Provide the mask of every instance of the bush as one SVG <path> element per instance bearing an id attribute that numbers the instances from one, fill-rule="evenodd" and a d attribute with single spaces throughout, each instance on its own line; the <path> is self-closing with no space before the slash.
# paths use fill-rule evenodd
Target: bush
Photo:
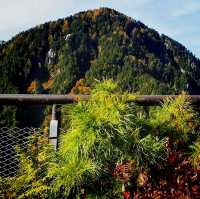
<path id="1" fill-rule="evenodd" d="M 123 198 L 137 197 L 144 198 L 154 198 L 158 196 L 165 198 L 176 198 L 178 194 L 182 196 L 186 195 L 190 196 L 194 196 L 194 189 L 198 193 L 198 185 L 199 175 L 197 165 L 199 162 L 199 145 L 197 145 L 198 135 L 197 115 L 192 109 L 186 95 L 181 95 L 174 99 L 167 99 L 161 107 L 154 107 L 149 110 L 149 114 L 146 114 L 142 107 L 138 107 L 135 103 L 127 103 L 127 99 L 136 97 L 128 93 L 124 93 L 119 89 L 118 85 L 110 80 L 98 83 L 91 92 L 91 98 L 87 101 L 81 101 L 71 107 L 69 113 L 70 122 L 68 131 L 61 136 L 58 152 L 54 152 L 51 147 L 44 143 L 44 138 L 32 136 L 26 151 L 18 149 L 18 154 L 20 165 L 19 171 L 16 177 L 1 180 L 7 183 L 0 183 L 1 191 L 6 197 L 15 198 Z M 188 177 L 181 181 L 182 173 L 187 171 Z M 177 188 L 172 192 L 175 185 L 169 181 L 172 179 L 177 182 Z M 181 187 L 184 183 L 188 184 L 188 187 Z M 192 161 L 196 168 L 190 167 Z M 192 148 L 192 154 L 190 158 L 189 154 Z M 167 178 L 170 173 L 171 179 Z M 121 187 L 123 188 L 123 196 L 122 194 Z M 196 173 L 196 177 L 192 176 Z M 191 146 L 194 141 L 195 144 Z"/>

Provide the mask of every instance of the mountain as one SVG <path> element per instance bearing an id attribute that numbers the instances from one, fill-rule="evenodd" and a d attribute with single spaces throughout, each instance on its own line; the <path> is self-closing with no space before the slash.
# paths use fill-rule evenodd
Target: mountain
<path id="1" fill-rule="evenodd" d="M 31 29 L 17 35 L 10 40 L 0 46 L 0 93 L 45 93 L 64 94 L 71 91 L 76 92 L 83 92 L 86 90 L 77 88 L 80 84 L 84 88 L 93 84 L 96 80 L 111 78 L 118 81 L 122 88 L 131 91 L 138 91 L 142 94 L 175 94 L 187 89 L 186 84 L 191 82 L 196 88 L 188 86 L 193 93 L 197 93 L 200 83 L 200 60 L 197 58 L 181 44 L 165 35 L 161 35 L 156 31 L 148 27 L 142 23 L 114 10 L 107 8 L 102 8 L 79 13 L 65 18 L 39 25 Z M 0 119 L 8 117 L 15 118 L 23 114 L 19 111 L 14 111 L 4 107 L 1 111 Z M 5 120 L 1 125 L 7 124 Z"/>

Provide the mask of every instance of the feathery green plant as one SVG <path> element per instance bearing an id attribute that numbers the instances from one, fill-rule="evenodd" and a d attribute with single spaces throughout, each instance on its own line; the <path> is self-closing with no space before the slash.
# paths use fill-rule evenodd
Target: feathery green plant
<path id="1" fill-rule="evenodd" d="M 61 136 L 58 152 L 54 152 L 49 145 L 43 143 L 43 139 L 33 136 L 31 139 L 26 151 L 18 149 L 18 154 L 20 165 L 17 177 L 4 180 L 8 183 L 2 184 L 3 180 L 0 180 L 1 193 L 4 187 L 7 186 L 13 198 L 60 198 L 64 197 L 71 198 L 76 198 L 80 197 L 82 190 L 86 190 L 90 197 L 97 197 L 105 198 L 112 195 L 119 197 L 120 190 L 115 190 L 118 185 L 112 175 L 114 169 L 117 163 L 121 163 L 128 160 L 136 162 L 134 172 L 144 169 L 149 169 L 153 166 L 164 163 L 167 155 L 166 144 L 167 139 L 169 138 L 175 141 L 180 140 L 184 142 L 188 140 L 191 129 L 187 122 L 194 121 L 195 114 L 190 105 L 186 96 L 182 94 L 175 99 L 168 99 L 163 103 L 161 107 L 151 108 L 149 115 L 145 115 L 143 109 L 134 103 L 127 103 L 127 99 L 130 99 L 130 94 L 122 92 L 116 83 L 110 80 L 99 82 L 92 91 L 89 101 L 80 101 L 69 109 L 69 130 Z M 192 146 L 193 153 L 192 158 L 196 162 L 199 155 L 199 143 Z"/>
<path id="2" fill-rule="evenodd" d="M 165 151 L 164 148 L 164 141 L 156 139 L 153 135 L 145 137 L 140 137 L 138 134 L 138 129 L 133 128 L 135 127 L 133 119 L 137 113 L 133 112 L 133 108 L 126 102 L 129 94 L 121 92 L 116 83 L 115 83 L 110 80 L 102 83 L 98 83 L 92 91 L 89 101 L 85 102 L 80 102 L 72 108 L 69 115 L 71 124 L 69 131 L 62 136 L 60 146 L 58 153 L 58 162 L 51 165 L 49 169 L 49 177 L 54 178 L 53 191 L 58 193 L 62 189 L 66 195 L 69 195 L 73 188 L 77 186 L 82 186 L 86 182 L 91 183 L 94 178 L 98 179 L 104 173 L 112 173 L 112 170 L 116 163 L 128 159 L 134 159 L 138 161 L 138 165 L 142 166 L 145 162 L 148 165 L 155 164 L 164 158 Z"/>
<path id="3" fill-rule="evenodd" d="M 194 120 L 195 116 L 195 112 L 193 110 L 189 101 L 189 100 L 185 94 L 183 94 L 178 96 L 175 99 L 167 98 L 164 102 L 161 107 L 162 108 L 158 107 L 151 109 L 150 114 L 149 120 L 147 120 L 154 131 L 158 130 L 156 131 L 158 132 L 153 132 L 153 133 L 163 137 L 168 136 L 173 139 L 178 140 L 176 139 L 186 140 L 188 139 L 188 135 L 191 131 L 191 129 L 189 125 L 188 124 L 189 122 Z"/>

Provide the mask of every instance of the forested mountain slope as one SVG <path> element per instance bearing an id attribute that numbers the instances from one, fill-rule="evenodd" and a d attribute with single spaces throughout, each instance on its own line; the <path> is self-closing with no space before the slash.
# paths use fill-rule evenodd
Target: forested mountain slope
<path id="1" fill-rule="evenodd" d="M 197 87 L 200 85 L 200 61 L 181 44 L 164 35 L 160 35 L 157 31 L 149 28 L 142 23 L 126 16 L 114 10 L 107 8 L 92 10 L 81 12 L 72 16 L 43 24 L 21 33 L 16 36 L 9 41 L 0 45 L 0 93 L 44 93 L 65 94 L 71 91 L 77 81 L 84 77 L 85 85 L 92 85 L 97 80 L 112 78 L 118 81 L 122 88 L 131 91 L 138 91 L 142 94 L 162 94 L 177 93 L 186 89 L 186 85 L 188 81 Z M 8 111 L 7 107 L 1 110 L 1 116 L 4 118 L 10 112 L 13 118 L 16 117 L 13 109 Z M 194 92 L 198 92 L 198 89 L 194 88 Z"/>

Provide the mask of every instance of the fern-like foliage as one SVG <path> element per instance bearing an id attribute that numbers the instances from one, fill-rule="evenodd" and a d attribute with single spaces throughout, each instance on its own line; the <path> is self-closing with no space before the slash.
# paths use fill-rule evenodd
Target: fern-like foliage
<path id="1" fill-rule="evenodd" d="M 175 98 L 176 99 L 169 98 L 165 100 L 161 107 L 159 107 L 151 109 L 149 119 L 147 120 L 152 128 L 154 134 L 165 137 L 166 136 L 170 137 L 170 138 L 175 140 L 179 139 L 187 141 L 186 140 L 188 139 L 188 135 L 191 131 L 192 130 L 190 126 L 189 125 L 190 122 L 195 122 L 194 119 L 196 114 L 192 108 L 191 103 L 190 105 L 189 98 L 184 94 L 182 94 Z"/>
<path id="2" fill-rule="evenodd" d="M 126 102 L 129 97 L 127 93 L 122 93 L 118 87 L 117 84 L 109 80 L 102 83 L 98 83 L 92 91 L 92 94 L 88 102 L 80 102 L 71 109 L 69 116 L 71 119 L 71 125 L 69 131 L 62 136 L 58 156 L 59 161 L 51 166 L 49 170 L 49 176 L 54 179 L 53 192 L 59 193 L 62 188 L 64 194 L 69 195 L 74 187 L 85 185 L 85 182 L 92 183 L 92 180 L 100 178 L 104 173 L 112 173 L 112 170 L 116 162 L 120 162 L 126 159 L 134 159 L 138 162 L 138 166 L 147 166 L 161 161 L 164 157 L 165 152 L 164 147 L 164 141 L 155 138 L 153 135 L 145 137 L 140 137 L 138 131 L 135 127 L 133 118 L 135 118 L 133 110 Z"/>
<path id="3" fill-rule="evenodd" d="M 110 80 L 102 82 L 98 82 L 92 91 L 89 101 L 80 101 L 68 109 L 68 119 L 64 120 L 69 122 L 67 132 L 63 133 L 60 138 L 59 148 L 56 152 L 52 150 L 43 138 L 33 135 L 31 138 L 26 150 L 17 149 L 19 160 L 19 170 L 17 176 L 13 178 L 0 179 L 0 190 L 5 196 L 9 194 L 9 198 L 81 198 L 86 191 L 89 198 L 120 198 L 119 183 L 112 175 L 116 166 L 121 164 L 123 166 L 124 162 L 134 162 L 134 166 L 130 166 L 132 177 L 137 183 L 137 178 L 139 171 L 144 170 L 150 171 L 153 167 L 159 166 L 164 166 L 168 156 L 168 147 L 169 141 L 177 144 L 180 140 L 185 143 L 185 148 L 189 149 L 189 133 L 195 130 L 189 125 L 196 122 L 195 118 L 196 114 L 191 107 L 186 95 L 181 95 L 174 99 L 168 99 L 159 107 L 151 108 L 148 116 L 142 108 L 133 103 L 127 103 L 127 99 L 134 98 L 135 96 L 122 92 L 116 83 Z M 199 160 L 199 143 L 195 143 L 191 148 L 193 152 L 191 156 L 195 166 Z"/>

